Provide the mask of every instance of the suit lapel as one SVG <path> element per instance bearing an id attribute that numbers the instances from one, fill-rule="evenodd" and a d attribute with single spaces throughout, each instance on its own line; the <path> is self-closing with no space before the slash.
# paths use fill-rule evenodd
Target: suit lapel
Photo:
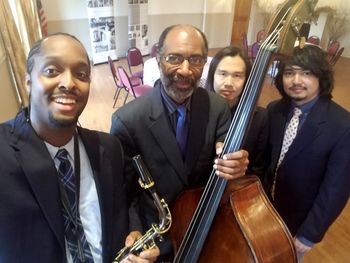
<path id="1" fill-rule="evenodd" d="M 188 180 L 186 174 L 186 169 L 178 146 L 176 140 L 174 133 L 171 129 L 166 111 L 163 105 L 160 90 L 160 83 L 155 86 L 152 92 L 152 102 L 150 108 L 150 129 L 159 147 L 164 153 L 169 162 L 177 172 L 184 183 L 188 186 Z"/>
<path id="2" fill-rule="evenodd" d="M 17 148 L 16 157 L 30 185 L 42 211 L 58 241 L 63 251 L 65 250 L 64 241 L 64 236 L 62 216 L 59 190 L 57 178 L 57 172 L 52 159 L 44 143 L 34 132 L 31 126 L 22 119 L 21 123 L 16 122 L 14 141 L 11 143 L 13 147 Z"/>
<path id="3" fill-rule="evenodd" d="M 192 96 L 190 119 L 190 124 L 191 122 L 188 141 L 188 145 L 186 159 L 186 164 L 189 170 L 192 170 L 192 168 L 196 163 L 200 154 L 205 138 L 206 131 L 209 118 L 209 97 L 206 91 L 201 88 L 197 88 L 196 92 Z"/>
<path id="4" fill-rule="evenodd" d="M 103 250 L 106 249 L 111 242 L 111 236 L 109 233 L 108 229 L 112 229 L 113 225 L 112 219 L 113 217 L 113 191 L 112 168 L 109 162 L 106 162 L 105 155 L 105 150 L 100 141 L 96 132 L 92 132 L 85 129 L 79 128 L 78 131 L 83 143 L 89 159 L 93 174 L 99 201 L 101 216 L 102 238 L 102 244 Z M 104 257 L 108 256 L 107 253 L 103 252 Z M 104 261 L 106 261 L 106 257 Z"/>
<path id="5" fill-rule="evenodd" d="M 288 104 L 282 103 L 280 102 L 277 106 L 271 113 L 269 117 L 271 121 L 270 130 L 270 135 L 273 147 L 272 149 L 271 156 L 271 167 L 275 167 L 277 164 L 279 157 L 283 139 L 287 117 L 288 111 L 288 107 L 285 106 Z"/>
<path id="6" fill-rule="evenodd" d="M 319 130 L 320 132 L 319 126 L 323 121 L 323 117 L 326 116 L 327 104 L 328 103 L 324 103 L 322 99 L 319 100 L 312 109 L 306 119 L 305 122 L 298 133 L 290 148 L 287 153 L 284 162 L 291 158 L 297 154 L 302 150 L 313 142 L 319 135 Z"/>

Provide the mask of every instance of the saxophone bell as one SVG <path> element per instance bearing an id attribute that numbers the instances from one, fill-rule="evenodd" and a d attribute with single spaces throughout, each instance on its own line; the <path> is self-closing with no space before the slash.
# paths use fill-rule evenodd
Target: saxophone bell
<path id="1" fill-rule="evenodd" d="M 139 183 L 143 189 L 147 189 L 150 193 L 153 199 L 155 205 L 158 211 L 159 215 L 160 222 L 157 224 L 152 224 L 151 228 L 140 238 L 136 240 L 132 246 L 128 247 L 127 246 L 120 250 L 115 258 L 112 263 L 119 263 L 128 257 L 129 254 L 139 255 L 142 251 L 153 248 L 156 246 L 155 240 L 162 241 L 163 239 L 162 235 L 170 229 L 172 221 L 170 210 L 167 204 L 164 199 L 160 199 L 154 187 L 154 182 L 142 159 L 140 155 L 138 155 L 133 157 L 133 163 L 139 175 Z"/>

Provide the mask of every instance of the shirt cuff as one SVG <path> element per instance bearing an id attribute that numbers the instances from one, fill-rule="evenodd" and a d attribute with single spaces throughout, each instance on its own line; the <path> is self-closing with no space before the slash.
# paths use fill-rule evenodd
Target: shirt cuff
<path id="1" fill-rule="evenodd" d="M 310 241 L 304 237 L 298 236 L 297 235 L 297 239 L 303 244 L 309 247 L 313 247 L 315 243 L 311 241 Z"/>

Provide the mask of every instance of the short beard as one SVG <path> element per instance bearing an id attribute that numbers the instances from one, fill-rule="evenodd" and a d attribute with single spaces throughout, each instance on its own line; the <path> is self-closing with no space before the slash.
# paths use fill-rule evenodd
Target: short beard
<path id="1" fill-rule="evenodd" d="M 58 119 L 54 117 L 52 113 L 49 113 L 49 120 L 52 125 L 57 128 L 66 128 L 71 127 L 76 125 L 78 120 L 78 117 L 74 117 L 73 119 L 63 119 L 65 118 Z"/>
<path id="2" fill-rule="evenodd" d="M 184 90 L 176 88 L 173 84 L 174 83 L 177 76 L 175 76 L 171 78 L 167 76 L 161 71 L 160 74 L 160 78 L 163 85 L 165 91 L 169 97 L 179 104 L 183 103 L 185 100 L 191 96 L 198 85 L 193 81 L 190 83 L 192 87 L 193 88 Z"/>

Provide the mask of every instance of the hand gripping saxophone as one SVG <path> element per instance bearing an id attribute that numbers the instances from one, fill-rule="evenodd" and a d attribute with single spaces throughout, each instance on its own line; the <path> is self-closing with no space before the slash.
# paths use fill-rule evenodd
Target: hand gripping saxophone
<path id="1" fill-rule="evenodd" d="M 143 189 L 147 189 L 150 193 L 153 199 L 154 203 L 157 208 L 159 215 L 160 222 L 157 224 L 154 223 L 150 229 L 139 239 L 130 247 L 125 247 L 118 252 L 117 256 L 112 263 L 119 263 L 126 259 L 129 254 L 133 254 L 138 255 L 144 250 L 152 248 L 156 246 L 155 241 L 157 240 L 162 241 L 162 235 L 170 229 L 172 221 L 171 214 L 167 204 L 164 199 L 160 199 L 158 195 L 154 186 L 154 182 L 142 159 L 140 155 L 138 155 L 133 157 L 133 164 L 137 171 L 139 175 L 139 183 Z"/>

